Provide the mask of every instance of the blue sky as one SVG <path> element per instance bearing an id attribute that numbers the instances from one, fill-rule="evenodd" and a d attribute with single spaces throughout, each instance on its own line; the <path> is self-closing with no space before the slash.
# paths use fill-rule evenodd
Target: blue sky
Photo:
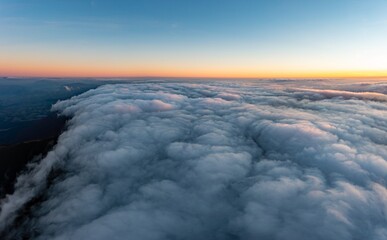
<path id="1" fill-rule="evenodd" d="M 44 64 L 56 64 L 65 68 L 62 72 L 72 70 L 71 60 L 91 71 L 95 68 L 106 67 L 106 72 L 114 75 L 115 70 L 118 74 L 136 75 L 134 69 L 141 69 L 143 74 L 170 75 L 175 71 L 183 75 L 188 75 L 193 72 L 220 74 L 222 70 L 235 76 L 244 72 L 257 75 L 276 70 L 285 72 L 310 71 L 384 71 L 387 61 L 383 54 L 387 52 L 385 45 L 387 38 L 387 1 L 333 0 L 309 1 L 305 0 L 243 1 L 220 0 L 208 1 L 147 0 L 143 1 L 18 1 L 0 0 L 0 50 L 5 54 L 1 57 L 3 62 L 9 60 L 14 62 L 13 70 L 23 72 L 23 66 L 30 61 L 36 60 L 34 64 L 41 63 L 37 68 L 44 70 Z M 362 58 L 373 59 L 366 62 Z M 21 67 L 17 69 L 18 62 Z"/>

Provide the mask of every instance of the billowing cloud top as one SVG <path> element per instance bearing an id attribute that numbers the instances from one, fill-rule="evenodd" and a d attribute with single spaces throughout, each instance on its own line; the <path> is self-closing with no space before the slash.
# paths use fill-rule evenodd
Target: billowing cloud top
<path id="1" fill-rule="evenodd" d="M 30 171 L 19 177 L 15 192 L 1 202 L 0 227 L 5 239 L 31 238 L 36 239 L 139 239 L 144 240 L 167 239 L 285 239 L 289 240 L 316 239 L 387 239 L 387 110 L 385 90 L 377 92 L 378 84 L 339 84 L 319 82 L 266 81 L 254 82 L 212 82 L 191 83 L 157 83 L 106 85 L 54 105 L 53 109 L 71 118 L 67 129 L 60 137 L 57 145 L 41 162 L 31 166 Z"/>

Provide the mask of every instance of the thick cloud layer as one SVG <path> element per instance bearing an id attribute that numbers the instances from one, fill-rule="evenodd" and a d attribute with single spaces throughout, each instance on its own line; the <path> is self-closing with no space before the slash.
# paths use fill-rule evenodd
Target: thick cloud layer
<path id="1" fill-rule="evenodd" d="M 53 109 L 71 118 L 68 128 L 60 137 L 58 144 L 41 162 L 31 167 L 29 172 L 19 178 L 16 192 L 4 199 L 1 206 L 0 227 L 4 238 L 15 239 L 25 237 L 37 239 L 140 239 L 144 240 L 165 239 L 287 239 L 292 240 L 309 239 L 387 239 L 387 112 L 385 83 L 356 84 L 315 81 L 275 81 L 217 82 L 191 83 L 158 83 L 106 85 L 54 105 Z"/>

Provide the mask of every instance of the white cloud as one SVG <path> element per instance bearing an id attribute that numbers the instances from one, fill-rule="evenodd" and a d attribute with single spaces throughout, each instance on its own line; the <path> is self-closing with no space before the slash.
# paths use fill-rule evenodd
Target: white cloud
<path id="1" fill-rule="evenodd" d="M 159 83 L 106 85 L 54 105 L 53 109 L 72 118 L 66 131 L 61 136 L 56 147 L 38 164 L 18 179 L 15 193 L 4 199 L 1 205 L 0 226 L 5 239 L 16 239 L 26 236 L 37 239 L 267 239 L 386 239 L 387 235 L 387 148 L 387 111 L 383 93 L 352 93 L 354 88 L 368 92 L 375 88 L 370 85 L 330 84 L 330 91 L 318 89 L 326 86 L 324 82 L 265 81 L 259 82 L 214 82 L 195 83 Z M 310 98 L 311 94 L 320 94 L 319 98 Z"/>

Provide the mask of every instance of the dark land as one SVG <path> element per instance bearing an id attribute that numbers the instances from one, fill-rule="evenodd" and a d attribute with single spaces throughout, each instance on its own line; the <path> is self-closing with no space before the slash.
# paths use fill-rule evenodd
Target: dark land
<path id="1" fill-rule="evenodd" d="M 66 126 L 66 118 L 59 116 L 55 112 L 51 112 L 51 106 L 58 101 L 66 99 L 107 83 L 107 81 L 100 81 L 84 79 L 80 80 L 70 79 L 30 79 L 0 78 L 0 199 L 6 195 L 13 192 L 15 183 L 18 175 L 25 170 L 28 163 L 32 161 L 37 161 L 46 155 L 49 150 L 55 145 L 59 136 Z"/>

